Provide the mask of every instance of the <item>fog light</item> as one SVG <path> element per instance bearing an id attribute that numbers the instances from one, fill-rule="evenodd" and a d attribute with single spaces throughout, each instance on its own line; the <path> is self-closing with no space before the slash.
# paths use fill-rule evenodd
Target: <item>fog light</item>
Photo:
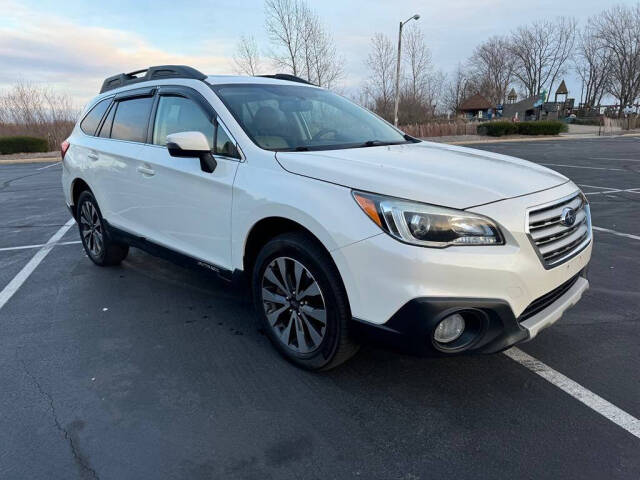
<path id="1" fill-rule="evenodd" d="M 440 343 L 451 343 L 461 336 L 465 328 L 465 321 L 461 314 L 456 313 L 449 316 L 442 320 L 437 326 L 434 333 L 434 339 Z"/>

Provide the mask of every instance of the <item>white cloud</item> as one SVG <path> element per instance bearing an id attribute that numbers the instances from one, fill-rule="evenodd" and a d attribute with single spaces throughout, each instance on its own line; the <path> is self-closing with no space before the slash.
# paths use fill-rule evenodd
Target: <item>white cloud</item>
<path id="1" fill-rule="evenodd" d="M 148 40 L 137 34 L 116 29 L 75 24 L 61 17 L 41 14 L 17 4 L 3 2 L 2 9 L 10 12 L 10 21 L 0 22 L 0 70 L 0 87 L 6 87 L 19 80 L 46 83 L 69 94 L 81 104 L 97 93 L 104 78 L 117 73 L 136 70 L 150 65 L 171 64 L 189 64 L 205 72 L 226 72 L 230 70 L 230 58 L 204 53 L 212 51 L 203 43 L 200 53 L 183 55 L 178 52 L 169 52 L 156 47 Z"/>

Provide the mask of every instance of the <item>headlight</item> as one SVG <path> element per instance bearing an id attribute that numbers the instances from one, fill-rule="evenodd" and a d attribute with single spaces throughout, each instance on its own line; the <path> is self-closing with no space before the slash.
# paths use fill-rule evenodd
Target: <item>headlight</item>
<path id="1" fill-rule="evenodd" d="M 504 241 L 500 231 L 496 224 L 488 218 L 473 213 L 402 200 L 391 197 L 353 191 L 353 197 L 368 217 L 389 234 L 401 241 L 415 245 L 441 248 L 453 245 L 502 245 Z"/>

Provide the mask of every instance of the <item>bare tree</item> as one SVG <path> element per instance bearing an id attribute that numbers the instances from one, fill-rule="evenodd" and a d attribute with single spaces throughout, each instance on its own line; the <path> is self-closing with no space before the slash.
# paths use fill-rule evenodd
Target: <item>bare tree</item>
<path id="1" fill-rule="evenodd" d="M 401 84 L 399 118 L 400 124 L 422 123 L 435 115 L 441 93 L 443 81 L 442 73 L 434 70 L 430 51 L 426 44 L 424 35 L 417 24 L 411 24 L 404 32 L 403 37 L 404 51 L 403 60 L 405 64 L 405 74 Z"/>
<path id="2" fill-rule="evenodd" d="M 299 75 L 302 69 L 301 60 L 301 53 L 303 46 L 303 39 L 307 14 L 306 4 L 298 0 L 265 0 L 266 29 L 274 48 L 272 55 L 273 59 L 277 66 L 291 72 L 294 75 Z"/>
<path id="3" fill-rule="evenodd" d="M 448 110 L 455 114 L 458 110 L 463 101 L 477 91 L 477 85 L 470 79 L 466 70 L 462 64 L 458 64 L 457 68 L 447 79 L 444 93 L 445 99 L 445 105 Z"/>
<path id="4" fill-rule="evenodd" d="M 508 89 L 514 78 L 515 59 L 511 51 L 509 43 L 507 39 L 502 37 L 494 36 L 486 40 L 475 48 L 469 62 L 471 71 L 476 78 L 482 79 L 482 84 L 479 90 L 493 105 L 504 104 Z"/>
<path id="5" fill-rule="evenodd" d="M 68 136 L 72 129 L 78 114 L 69 96 L 63 93 L 56 92 L 48 88 L 25 82 L 18 82 L 6 93 L 0 97 L 0 136 L 9 135 L 31 135 L 47 139 L 49 146 L 52 150 L 58 148 L 60 143 Z"/>
<path id="6" fill-rule="evenodd" d="M 242 35 L 239 40 L 235 52 L 233 56 L 233 60 L 236 72 L 240 74 L 254 76 L 259 74 L 261 69 L 261 59 L 258 45 L 254 37 Z"/>
<path id="7" fill-rule="evenodd" d="M 567 64 L 574 50 L 576 19 L 560 17 L 552 21 L 535 22 L 530 25 L 517 28 L 511 35 L 510 42 L 510 50 L 514 57 L 515 65 L 514 74 L 529 96 L 537 95 L 545 88 L 550 92 L 557 79 L 566 72 Z"/>
<path id="8" fill-rule="evenodd" d="M 579 32 L 575 60 L 575 69 L 583 83 L 584 95 L 584 105 L 591 107 L 599 105 L 604 95 L 610 88 L 612 64 L 611 51 L 604 44 L 602 40 L 598 35 L 598 29 L 595 24 L 597 17 L 593 17 L 589 22 L 580 34 Z"/>
<path id="9" fill-rule="evenodd" d="M 371 40 L 371 49 L 366 61 L 366 65 L 369 71 L 368 80 L 365 86 L 365 91 L 368 98 L 367 106 L 389 121 L 393 121 L 393 113 L 395 86 L 395 50 L 392 42 L 388 37 L 380 33 L 376 33 Z"/>
<path id="10" fill-rule="evenodd" d="M 431 53 L 427 46 L 422 32 L 417 24 L 412 24 L 404 30 L 403 42 L 405 46 L 404 53 L 406 68 L 407 73 L 404 80 L 405 86 L 404 90 L 410 97 L 416 100 L 422 98 L 425 94 L 429 82 L 432 69 L 432 60 Z"/>
<path id="11" fill-rule="evenodd" d="M 304 75 L 307 80 L 317 85 L 328 88 L 335 87 L 337 82 L 343 74 L 342 63 L 337 54 L 334 42 L 330 34 L 328 33 L 318 17 L 313 12 L 309 11 L 308 12 L 304 26 L 303 43 L 303 53 Z"/>
<path id="12" fill-rule="evenodd" d="M 342 75 L 342 59 L 337 56 L 334 41 L 315 12 L 311 10 L 305 0 L 266 0 L 265 4 L 266 16 L 266 28 L 273 47 L 272 56 L 276 66 L 288 73 L 301 77 L 317 85 L 327 87 L 333 87 Z"/>
<path id="13" fill-rule="evenodd" d="M 640 2 L 634 6 L 626 6 L 620 5 L 612 7 L 593 19 L 593 24 L 597 31 L 597 37 L 610 55 L 611 71 L 611 82 L 609 90 L 619 101 L 619 115 L 626 105 L 631 105 L 640 95 Z"/>

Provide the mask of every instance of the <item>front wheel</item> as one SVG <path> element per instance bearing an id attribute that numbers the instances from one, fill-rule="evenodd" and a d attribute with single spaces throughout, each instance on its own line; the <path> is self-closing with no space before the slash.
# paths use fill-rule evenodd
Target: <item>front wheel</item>
<path id="1" fill-rule="evenodd" d="M 257 313 L 271 341 L 283 356 L 299 366 L 312 370 L 327 370 L 344 362 L 357 352 L 358 347 L 348 336 L 350 313 L 347 297 L 338 272 L 329 255 L 312 237 L 299 233 L 289 233 L 276 237 L 265 245 L 259 254 L 253 272 L 253 295 Z"/>

